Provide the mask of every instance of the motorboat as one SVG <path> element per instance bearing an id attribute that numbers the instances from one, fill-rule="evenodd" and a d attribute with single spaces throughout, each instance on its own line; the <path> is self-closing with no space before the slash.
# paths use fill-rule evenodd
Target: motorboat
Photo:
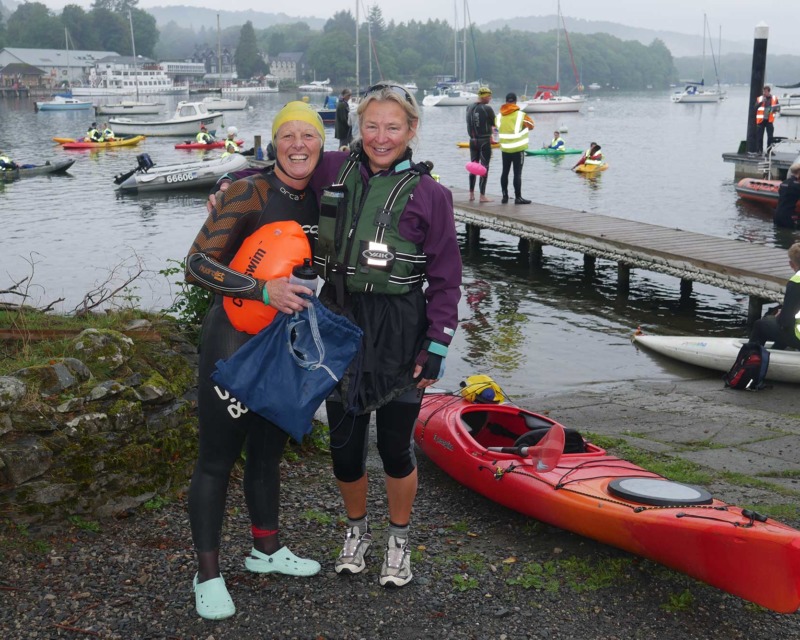
<path id="1" fill-rule="evenodd" d="M 155 165 L 148 154 L 140 154 L 137 158 L 137 167 L 131 171 L 115 176 L 114 181 L 120 191 L 141 193 L 170 190 L 205 189 L 212 187 L 224 174 L 241 170 L 248 166 L 248 158 L 237 153 L 225 156 L 163 166 Z"/>
<path id="2" fill-rule="evenodd" d="M 585 98 L 579 95 L 569 96 L 562 96 L 558 94 L 559 88 L 559 84 L 553 85 L 539 85 L 534 95 L 531 99 L 519 102 L 519 106 L 521 110 L 527 113 L 570 112 L 579 112 L 585 102 Z"/>
<path id="3" fill-rule="evenodd" d="M 206 105 L 208 109 L 216 111 L 224 111 L 243 110 L 247 108 L 248 102 L 246 98 L 237 100 L 237 99 L 210 96 L 203 98 L 202 102 Z"/>
<path id="4" fill-rule="evenodd" d="M 313 81 L 307 84 L 298 85 L 297 90 L 303 92 L 317 92 L 330 93 L 334 90 L 330 85 L 330 81 L 331 80 L 327 79 L 323 81 Z"/>
<path id="5" fill-rule="evenodd" d="M 97 105 L 95 108 L 95 114 L 100 115 L 127 116 L 128 115 L 147 115 L 160 113 L 164 107 L 165 103 L 146 102 L 138 101 L 122 101 L 117 103 L 104 105 Z"/>
<path id="6" fill-rule="evenodd" d="M 403 87 L 407 90 L 412 93 L 416 92 L 419 90 L 418 85 L 414 82 L 411 82 L 403 84 Z"/>
<path id="7" fill-rule="evenodd" d="M 35 107 L 37 111 L 61 111 L 84 110 L 89 109 L 93 107 L 93 103 L 90 101 L 79 100 L 75 98 L 56 95 L 49 101 L 39 101 L 35 102 Z"/>
<path id="8" fill-rule="evenodd" d="M 280 92 L 278 86 L 262 85 L 241 85 L 237 86 L 232 86 L 222 87 L 221 94 L 246 95 L 251 94 L 274 93 Z"/>
<path id="9" fill-rule="evenodd" d="M 206 129 L 213 134 L 219 128 L 223 125 L 223 112 L 209 110 L 206 104 L 202 102 L 180 101 L 172 118 L 158 121 L 141 121 L 124 118 L 111 118 L 109 123 L 117 134 L 123 134 L 153 136 L 191 136 L 197 133 L 201 124 L 205 125 Z"/>

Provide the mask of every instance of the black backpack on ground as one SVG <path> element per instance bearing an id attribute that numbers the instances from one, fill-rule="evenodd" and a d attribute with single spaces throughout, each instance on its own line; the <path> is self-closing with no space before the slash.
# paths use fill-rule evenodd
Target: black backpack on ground
<path id="1" fill-rule="evenodd" d="M 770 353 L 764 346 L 749 342 L 743 344 L 732 367 L 723 377 L 726 387 L 739 390 L 759 390 L 764 388 L 765 379 L 769 363 Z"/>

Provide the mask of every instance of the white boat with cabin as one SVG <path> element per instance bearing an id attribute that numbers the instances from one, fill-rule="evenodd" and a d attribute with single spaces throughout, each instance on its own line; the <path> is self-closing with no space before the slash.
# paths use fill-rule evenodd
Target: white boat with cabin
<path id="1" fill-rule="evenodd" d="M 205 103 L 201 102 L 180 101 L 177 106 L 175 113 L 171 119 L 156 121 L 143 121 L 124 118 L 113 118 L 108 121 L 116 134 L 129 135 L 162 136 L 194 136 L 199 130 L 200 124 L 204 124 L 207 130 L 212 134 L 223 126 L 223 113 L 218 111 L 210 111 Z"/>
<path id="2" fill-rule="evenodd" d="M 562 96 L 558 94 L 558 84 L 550 86 L 544 85 L 538 86 L 535 94 L 531 99 L 519 102 L 519 106 L 521 110 L 527 113 L 568 112 L 579 112 L 585 102 L 585 98 L 579 95 L 569 96 Z"/>
<path id="3" fill-rule="evenodd" d="M 67 111 L 89 109 L 93 107 L 92 101 L 85 101 L 58 95 L 49 101 L 39 101 L 35 102 L 35 107 L 37 111 Z"/>

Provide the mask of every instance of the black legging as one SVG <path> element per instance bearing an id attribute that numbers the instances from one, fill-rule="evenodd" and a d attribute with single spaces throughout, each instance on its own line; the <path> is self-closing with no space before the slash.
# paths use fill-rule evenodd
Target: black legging
<path id="1" fill-rule="evenodd" d="M 286 433 L 270 422 L 243 407 L 224 390 L 216 386 L 210 377 L 217 360 L 227 358 L 253 336 L 233 329 L 218 298 L 203 323 L 198 386 L 199 452 L 189 491 L 188 504 L 193 541 L 197 552 L 215 551 L 220 547 L 220 535 L 230 474 L 246 441 L 246 456 L 244 478 L 244 493 L 252 525 L 261 529 L 278 530 L 280 482 L 279 463 L 288 437 Z"/>
<path id="2" fill-rule="evenodd" d="M 800 350 L 800 340 L 796 337 L 793 327 L 788 328 L 784 328 L 779 325 L 777 316 L 770 315 L 757 320 L 754 324 L 749 337 L 750 342 L 755 342 L 763 346 L 767 342 L 774 341 L 774 348 L 779 349 L 784 349 L 790 347 Z"/>
<path id="3" fill-rule="evenodd" d="M 413 428 L 420 409 L 422 394 L 419 390 L 415 389 L 376 410 L 376 423 L 377 447 L 386 475 L 393 478 L 404 478 L 411 474 L 416 467 L 413 440 Z M 355 416 L 345 413 L 342 403 L 327 400 L 326 407 L 330 430 L 331 453 L 335 478 L 343 482 L 353 482 L 363 477 L 366 472 L 366 464 L 368 441 L 367 435 L 370 418 L 370 413 Z"/>
<path id="4" fill-rule="evenodd" d="M 491 137 L 471 138 L 469 144 L 471 162 L 478 162 L 487 169 L 487 175 L 481 176 L 478 182 L 480 195 L 485 195 L 488 178 L 488 170 L 492 155 Z M 474 192 L 476 180 L 476 175 L 469 173 L 469 188 L 470 192 Z"/>
<path id="5" fill-rule="evenodd" d="M 501 153 L 502 157 L 502 172 L 500 182 L 503 196 L 508 196 L 508 174 L 513 165 L 513 185 L 515 198 L 521 198 L 521 175 L 524 157 L 524 151 L 518 152 L 507 153 L 505 152 Z"/>

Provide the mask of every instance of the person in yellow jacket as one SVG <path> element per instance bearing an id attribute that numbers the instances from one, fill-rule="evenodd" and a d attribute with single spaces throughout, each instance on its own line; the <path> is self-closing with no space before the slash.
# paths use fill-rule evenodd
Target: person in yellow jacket
<path id="1" fill-rule="evenodd" d="M 756 116 L 757 132 L 758 152 L 763 154 L 764 150 L 763 145 L 764 132 L 766 129 L 767 135 L 767 150 L 772 146 L 774 139 L 774 122 L 776 114 L 780 111 L 780 107 L 777 96 L 771 95 L 771 86 L 764 86 L 762 95 L 757 98 L 756 103 Z"/>
<path id="2" fill-rule="evenodd" d="M 241 150 L 237 143 L 235 139 L 238 133 L 238 129 L 234 126 L 230 126 L 227 130 L 227 136 L 225 142 L 225 150 L 222 157 L 226 157 L 232 154 L 241 152 Z"/>
<path id="3" fill-rule="evenodd" d="M 201 123 L 200 129 L 196 136 L 196 142 L 203 144 L 209 144 L 215 141 L 215 137 L 208 132 L 205 125 Z"/>
<path id="4" fill-rule="evenodd" d="M 513 92 L 507 94 L 505 103 L 500 107 L 500 111 L 496 117 L 496 123 L 502 158 L 502 171 L 500 180 L 502 193 L 501 203 L 507 203 L 509 199 L 508 190 L 508 178 L 510 170 L 513 166 L 513 184 L 515 196 L 514 204 L 530 204 L 530 200 L 523 198 L 521 192 L 521 175 L 525 152 L 528 147 L 528 132 L 534 128 L 534 122 L 529 116 L 522 112 L 517 104 L 517 96 Z"/>

